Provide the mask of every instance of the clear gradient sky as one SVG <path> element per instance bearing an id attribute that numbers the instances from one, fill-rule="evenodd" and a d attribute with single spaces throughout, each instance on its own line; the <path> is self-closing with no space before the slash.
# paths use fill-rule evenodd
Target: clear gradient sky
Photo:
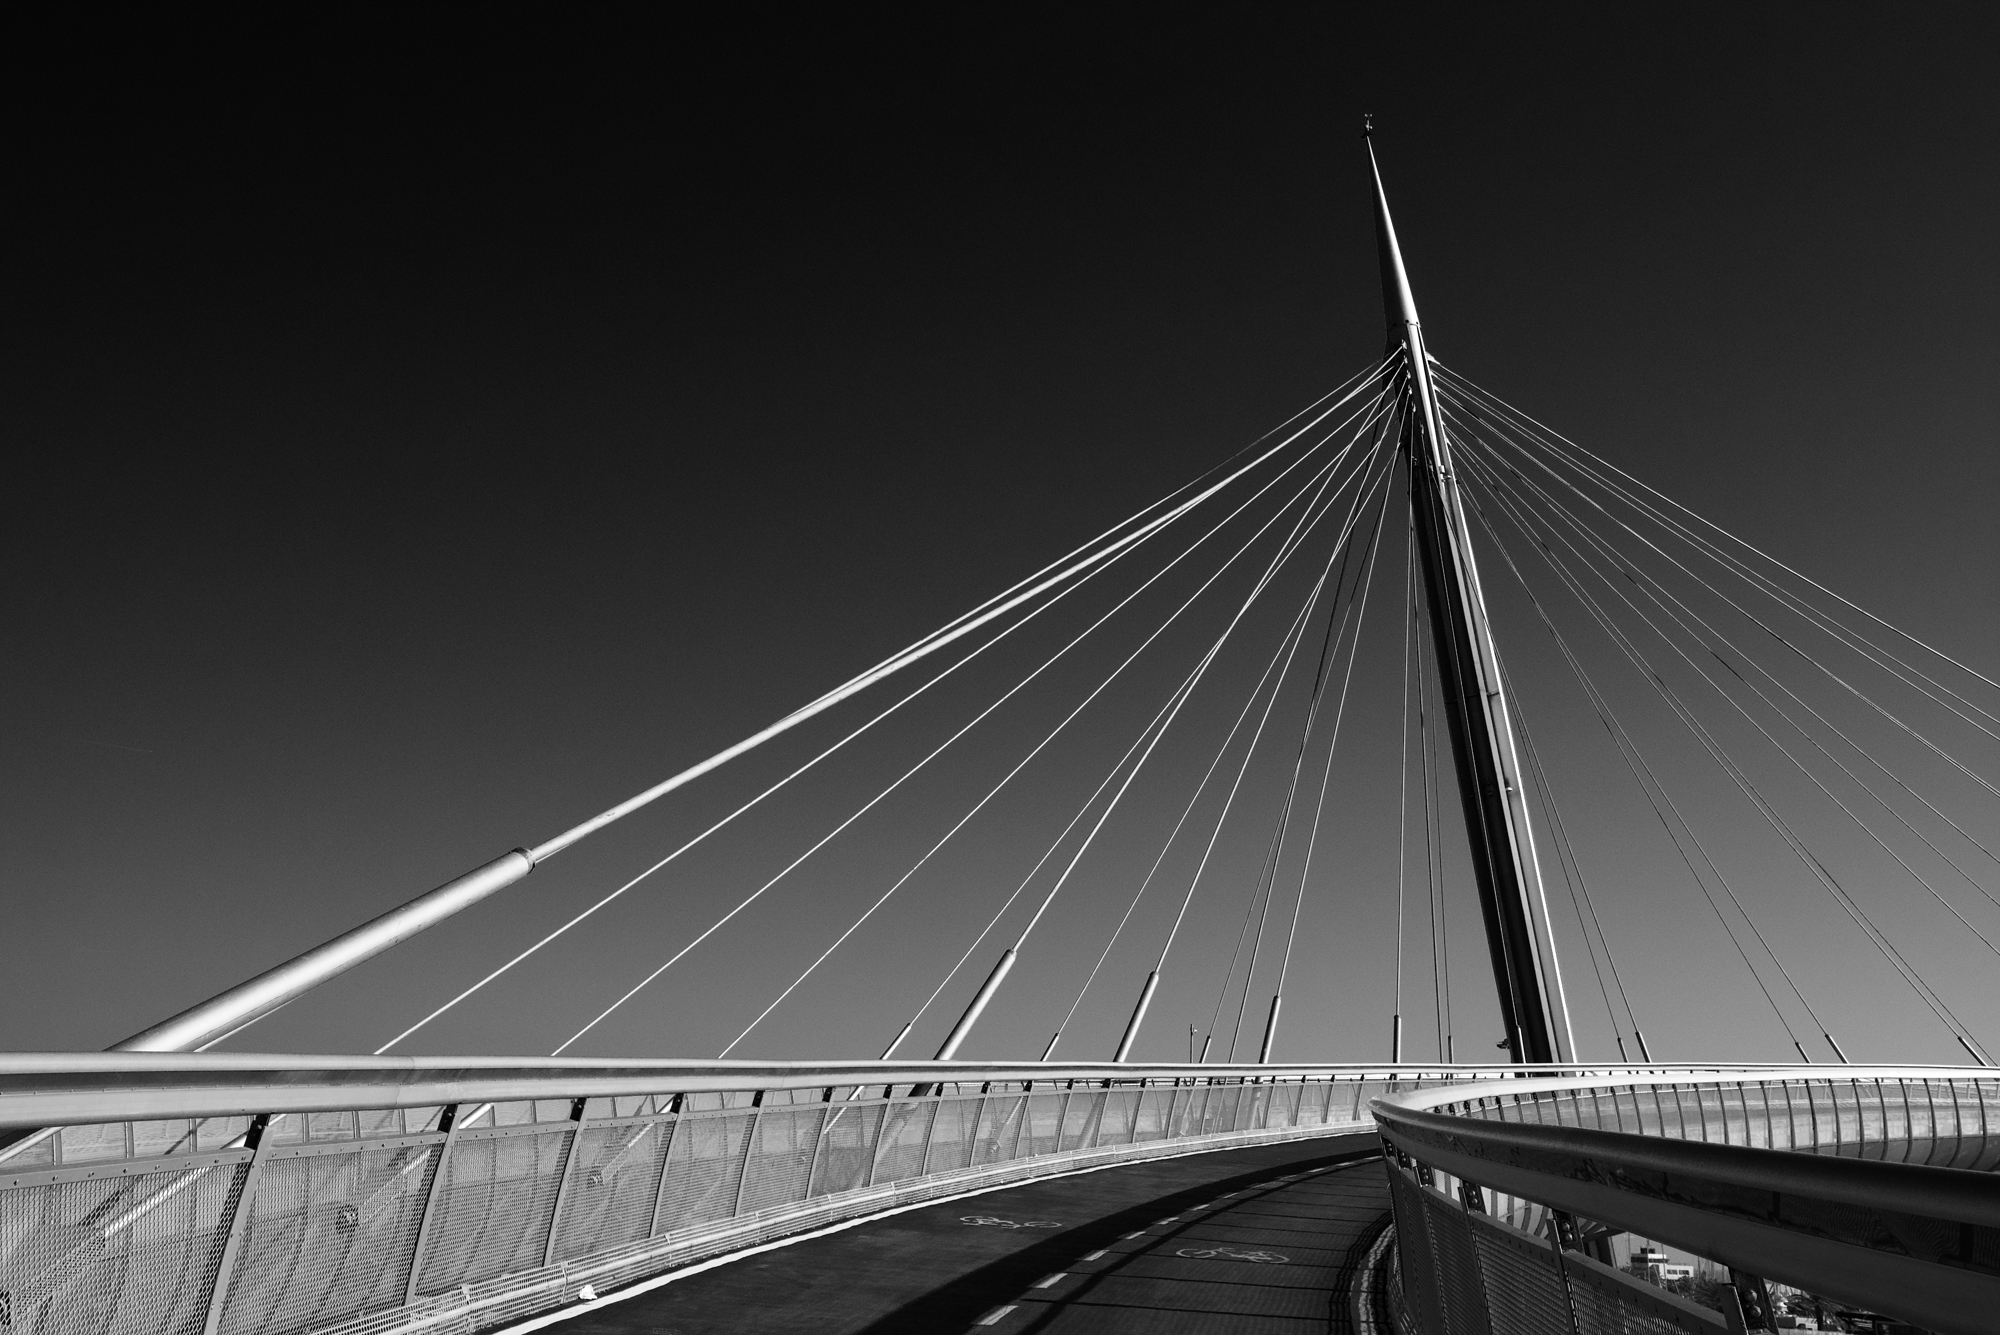
<path id="1" fill-rule="evenodd" d="M 732 28 L 579 23 L 568 30 L 15 31 L 8 244 L 0 256 L 0 420 L 13 482 L 0 548 L 4 605 L 0 1048 L 98 1049 L 515 845 L 537 841 L 772 720 L 1217 462 L 1379 355 L 1383 325 L 1359 119 L 1369 111 L 1434 354 L 1699 511 L 1987 672 L 2000 665 L 2000 441 L 2000 129 L 1988 8 L 1524 6 L 1477 22 L 1024 21 L 932 26 L 768 18 Z M 405 1051 L 545 1052 L 876 787 L 1011 671 L 1004 663 L 414 1041 Z M 1171 655 L 890 922 L 769 1023 L 739 1056 L 875 1055 L 1155 703 Z M 835 720 L 542 867 L 522 885 L 231 1041 L 239 1050 L 364 1051 L 830 738 Z M 1002 738 L 935 778 L 576 1050 L 709 1057 L 1015 755 Z M 1633 842 L 1582 720 L 1548 725 L 1595 840 L 1584 849 L 1657 1053 L 1782 1059 L 1784 1039 L 1667 864 Z M 1345 786 L 1343 854 L 1308 899 L 1282 1057 L 1367 1060 L 1385 1056 L 1394 946 L 1392 638 L 1375 638 L 1355 746 L 1389 768 Z M 1804 897 L 1771 880 L 1769 910 L 1860 1058 L 1952 1061 L 1955 1051 Z M 964 1056 L 1037 1056 L 1155 833 L 1125 830 Z M 1157 1004 L 1141 1057 L 1171 1058 L 1207 1019 L 1243 900 L 1217 897 Z M 1995 961 L 1883 889 L 1878 908 L 1969 1022 L 2000 1044 Z M 1499 1037 L 1462 862 L 1451 936 L 1462 1056 Z M 1145 966 L 1118 955 L 1066 1055 L 1105 1056 Z M 1148 801 L 1168 813 L 1204 762 L 1192 739 Z M 1713 830 L 1754 869 L 1757 836 L 1716 802 Z M 1230 836 L 1231 876 L 1252 876 L 1266 827 Z M 908 1049 L 936 1042 L 963 976 Z M 2000 746 L 1972 736 L 1967 756 L 2000 770 Z M 2000 832 L 1993 802 L 1960 811 Z"/>

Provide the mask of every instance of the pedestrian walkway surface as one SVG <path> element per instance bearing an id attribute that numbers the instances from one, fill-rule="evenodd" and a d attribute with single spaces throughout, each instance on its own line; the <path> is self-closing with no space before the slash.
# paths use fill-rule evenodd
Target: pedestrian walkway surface
<path id="1" fill-rule="evenodd" d="M 932 1205 L 741 1259 L 558 1323 L 552 1335 L 790 1335 L 901 1335 L 1149 1332 L 1158 1335 L 1304 1335 L 1351 1331 L 1349 1286 L 1389 1218 L 1387 1184 L 1373 1134 L 1215 1152 L 1078 1174 Z"/>

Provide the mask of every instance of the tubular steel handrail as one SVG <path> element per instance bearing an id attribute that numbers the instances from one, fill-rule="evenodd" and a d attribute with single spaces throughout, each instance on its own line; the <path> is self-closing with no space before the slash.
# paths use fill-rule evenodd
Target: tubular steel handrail
<path id="1" fill-rule="evenodd" d="M 0 1130 L 82 1122 L 189 1117 L 217 1117 L 358 1107 L 397 1108 L 464 1102 L 857 1085 L 946 1084 L 1034 1081 L 1298 1080 L 1305 1077 L 1389 1080 L 1398 1083 L 1509 1079 L 1555 1073 L 1642 1079 L 1649 1072 L 1680 1081 L 1700 1073 L 1823 1069 L 1713 1063 L 1622 1067 L 1405 1064 L 1193 1065 L 1189 1064 L 881 1061 L 773 1062 L 491 1057 L 426 1057 L 212 1053 L 0 1053 Z"/>
<path id="2" fill-rule="evenodd" d="M 1982 1067 L 1820 1067 L 1696 1075 L 1668 1072 L 1541 1078 L 1496 1085 L 1397 1091 L 1376 1098 L 1372 1108 L 1385 1145 L 1404 1165 L 1396 1195 L 1404 1274 L 1426 1276 L 1438 1304 L 1418 1327 L 1441 1330 L 1446 1307 L 1492 1308 L 1482 1287 L 1466 1282 L 1467 1258 L 1502 1266 L 1495 1242 L 1508 1227 L 1486 1217 L 1487 1193 L 1502 1193 L 1686 1249 L 1733 1267 L 1947 1332 L 2000 1332 L 2000 1178 L 1988 1171 L 2000 1163 L 2000 1071 Z M 1552 1241 L 1563 1232 L 1556 1217 L 1543 1268 L 1570 1300 L 1569 1328 L 1592 1331 L 1573 1271 L 1591 1271 Z M 1439 1173 L 1480 1188 L 1448 1197 L 1422 1191 Z M 1522 1272 L 1509 1279 L 1515 1289 L 1543 1282 Z M 1488 1313 L 1495 1334 L 1512 1326 Z"/>

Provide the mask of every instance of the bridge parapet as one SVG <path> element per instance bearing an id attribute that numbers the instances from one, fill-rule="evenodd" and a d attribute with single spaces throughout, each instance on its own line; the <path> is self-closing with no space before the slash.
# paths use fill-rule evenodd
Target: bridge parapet
<path id="1" fill-rule="evenodd" d="M 2000 1135 L 2000 1079 L 1988 1068 L 1820 1068 L 1705 1075 L 1657 1073 L 1522 1080 L 1499 1086 L 1395 1092 L 1375 1101 L 1378 1128 L 1397 1166 L 1392 1178 L 1410 1323 L 1416 1332 L 1665 1329 L 1743 1329 L 1740 1314 L 1707 1311 L 1618 1273 L 1577 1249 L 1593 1225 L 1631 1232 L 1711 1258 L 1742 1274 L 1781 1281 L 1941 1332 L 2000 1332 Z"/>
<path id="2" fill-rule="evenodd" d="M 1374 1097 L 1442 1082 L 1498 1079 L 1519 1069 L 980 1063 L 723 1063 L 311 1057 L 113 1053 L 0 1055 L 0 1306 L 0 1328 L 39 1335 L 170 1330 L 216 1335 L 377 1335 L 405 1331 L 467 1332 L 504 1324 L 708 1259 L 924 1202 L 1111 1164 L 1363 1129 Z"/>

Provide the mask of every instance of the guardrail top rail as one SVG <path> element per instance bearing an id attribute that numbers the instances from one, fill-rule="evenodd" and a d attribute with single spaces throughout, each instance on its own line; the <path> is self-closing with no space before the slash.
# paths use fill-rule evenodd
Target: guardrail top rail
<path id="1" fill-rule="evenodd" d="M 1426 1171 L 1456 1179 L 1465 1210 L 1481 1205 L 1470 1238 L 1494 1234 L 1481 1189 L 1675 1245 L 1733 1267 L 1947 1332 L 2000 1332 L 2000 1174 L 2000 1071 L 1982 1067 L 1819 1067 L 1711 1072 L 1629 1072 L 1388 1091 L 1373 1100 L 1377 1123 L 1387 1144 Z M 1437 1223 L 1438 1202 L 1407 1189 L 1409 1213 L 1454 1237 L 1464 1229 L 1450 1219 Z M 1431 1264 L 1404 1251 L 1405 1265 Z"/>

